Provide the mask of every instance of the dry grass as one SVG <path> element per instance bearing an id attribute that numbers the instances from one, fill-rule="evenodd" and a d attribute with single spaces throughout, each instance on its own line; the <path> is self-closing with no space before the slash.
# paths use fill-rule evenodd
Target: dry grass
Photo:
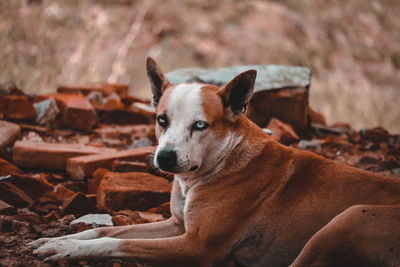
<path id="1" fill-rule="evenodd" d="M 35 93 L 53 91 L 58 83 L 94 82 L 107 80 L 117 65 L 114 77 L 131 85 L 132 92 L 141 96 L 149 96 L 144 69 L 144 60 L 149 53 L 158 60 L 165 71 L 188 66 L 214 67 L 241 64 L 283 64 L 308 66 L 314 73 L 310 96 L 311 105 L 325 115 L 329 122 L 348 122 L 355 128 L 381 126 L 400 134 L 400 87 L 400 21 L 398 17 L 400 6 L 399 0 L 343 1 L 318 0 L 314 1 L 286 0 L 282 1 L 224 1 L 176 0 L 152 1 L 137 35 L 122 58 L 117 56 L 144 2 L 132 0 L 101 1 L 55 0 L 6 0 L 0 2 L 0 82 L 14 81 L 27 92 Z"/>

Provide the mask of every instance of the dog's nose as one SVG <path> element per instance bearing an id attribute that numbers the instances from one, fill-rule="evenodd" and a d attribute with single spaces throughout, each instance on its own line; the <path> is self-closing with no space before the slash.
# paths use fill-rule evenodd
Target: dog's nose
<path id="1" fill-rule="evenodd" d="M 165 171 L 171 171 L 176 166 L 177 160 L 177 153 L 173 150 L 169 149 L 165 149 L 158 152 L 157 157 L 157 162 L 160 168 L 161 169 Z"/>

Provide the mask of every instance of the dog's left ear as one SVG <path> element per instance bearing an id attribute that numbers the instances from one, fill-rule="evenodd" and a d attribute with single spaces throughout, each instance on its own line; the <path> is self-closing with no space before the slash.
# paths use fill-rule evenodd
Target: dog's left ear
<path id="1" fill-rule="evenodd" d="M 152 103 L 154 107 L 157 107 L 159 101 L 165 89 L 171 85 L 170 83 L 162 72 L 160 68 L 154 59 L 150 57 L 148 57 L 146 63 L 146 67 L 147 75 L 149 79 L 152 93 L 153 93 L 153 101 Z"/>
<path id="2" fill-rule="evenodd" d="M 256 70 L 249 70 L 239 74 L 230 81 L 219 89 L 217 93 L 221 96 L 226 113 L 229 118 L 234 121 L 246 112 L 247 106 L 252 96 L 257 72 Z"/>

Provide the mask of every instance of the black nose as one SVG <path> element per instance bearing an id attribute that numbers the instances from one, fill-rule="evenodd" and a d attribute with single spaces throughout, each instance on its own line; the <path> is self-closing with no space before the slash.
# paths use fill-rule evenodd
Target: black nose
<path id="1" fill-rule="evenodd" d="M 173 150 L 169 149 L 165 149 L 158 152 L 157 157 L 157 162 L 160 168 L 161 169 L 165 171 L 170 171 L 174 169 L 176 165 L 177 161 L 177 153 Z"/>

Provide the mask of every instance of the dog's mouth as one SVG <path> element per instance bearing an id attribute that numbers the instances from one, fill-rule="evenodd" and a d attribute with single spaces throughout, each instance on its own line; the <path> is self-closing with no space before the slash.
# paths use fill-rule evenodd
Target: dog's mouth
<path id="1" fill-rule="evenodd" d="M 186 172 L 181 170 L 180 170 L 174 167 L 175 168 L 167 168 L 164 166 L 158 166 L 159 169 L 165 172 L 173 173 L 174 174 L 178 174 L 184 172 Z M 198 165 L 196 165 L 192 166 L 189 170 L 189 172 L 191 172 L 195 171 L 199 168 Z"/>

